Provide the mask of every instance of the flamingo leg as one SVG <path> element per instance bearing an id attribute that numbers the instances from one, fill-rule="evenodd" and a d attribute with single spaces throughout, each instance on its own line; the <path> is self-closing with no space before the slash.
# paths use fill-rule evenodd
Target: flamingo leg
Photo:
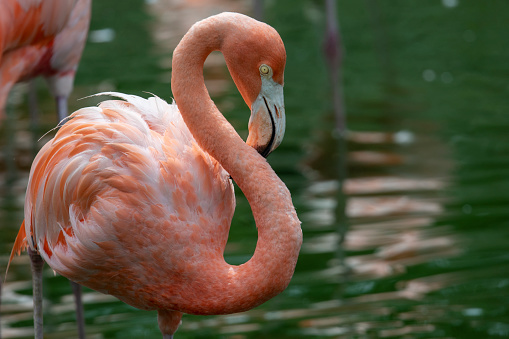
<path id="1" fill-rule="evenodd" d="M 34 311 L 34 324 L 35 332 L 34 339 L 43 339 L 43 321 L 42 298 L 42 275 L 44 262 L 40 255 L 35 251 L 30 248 L 28 250 L 31 262 L 32 275 L 33 287 Z"/>
<path id="2" fill-rule="evenodd" d="M 57 113 L 58 115 L 59 125 L 61 124 L 63 119 L 67 118 L 68 109 L 67 106 L 67 97 L 65 96 L 57 96 L 56 99 Z"/>
<path id="3" fill-rule="evenodd" d="M 31 79 L 28 83 L 28 101 L 30 120 L 31 125 L 33 128 L 38 127 L 38 123 L 39 115 L 37 101 L 37 85 L 34 79 Z"/>
<path id="4" fill-rule="evenodd" d="M 178 311 L 168 310 L 158 310 L 158 322 L 159 328 L 163 336 L 163 339 L 173 339 L 174 334 L 181 323 L 182 313 Z"/>
<path id="5" fill-rule="evenodd" d="M 15 159 L 16 149 L 15 135 L 16 127 L 14 115 L 14 110 L 12 105 L 8 102 L 5 109 L 6 117 L 5 122 L 6 126 L 5 131 L 6 136 L 5 139 L 6 144 L 5 149 L 5 163 L 6 169 L 5 184 L 9 193 L 14 183 L 18 178 Z"/>
<path id="6" fill-rule="evenodd" d="M 32 152 L 34 156 L 38 153 L 38 148 L 37 144 L 38 142 L 38 138 L 37 134 L 39 126 L 39 112 L 37 102 L 37 85 L 34 79 L 29 80 L 28 102 L 30 121 L 30 130 L 32 134 Z"/>
<path id="7" fill-rule="evenodd" d="M 84 313 L 84 310 L 82 300 L 82 286 L 72 281 L 70 281 L 71 286 L 73 291 L 75 302 L 76 314 L 76 318 L 78 330 L 78 333 L 79 339 L 85 339 Z"/>

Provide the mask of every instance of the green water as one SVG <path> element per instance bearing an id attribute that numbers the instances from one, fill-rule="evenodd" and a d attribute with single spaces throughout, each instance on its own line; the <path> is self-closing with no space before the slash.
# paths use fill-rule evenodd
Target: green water
<path id="1" fill-rule="evenodd" d="M 285 43 L 288 57 L 285 79 L 287 130 L 283 143 L 268 160 L 291 191 L 302 224 L 304 242 L 294 278 L 285 292 L 254 310 L 240 314 L 213 317 L 185 316 L 176 338 L 509 338 L 509 138 L 506 131 L 509 126 L 509 41 L 508 37 L 509 3 L 501 0 L 487 1 L 339 1 L 338 10 L 344 52 L 342 85 L 349 131 L 344 145 L 334 137 L 332 103 L 327 69 L 322 51 L 325 14 L 322 1 L 266 1 L 265 19 L 279 31 Z M 97 99 L 76 99 L 103 90 L 115 90 L 145 96 L 144 90 L 170 100 L 171 90 L 159 63 L 170 56 L 152 44 L 150 30 L 154 22 L 141 1 L 124 1 L 120 8 L 115 1 L 95 1 L 91 29 L 111 28 L 117 33 L 112 43 L 88 43 L 78 73 L 71 108 L 95 104 Z M 89 338 L 159 338 L 155 312 L 140 311 L 94 291 L 85 290 L 85 317 Z M 30 338 L 32 327 L 30 270 L 26 254 L 12 263 L 3 293 L 2 334 L 5 338 Z M 0 234 L 1 263 L 3 268 L 23 215 L 23 200 L 30 153 L 17 144 L 17 181 L 1 187 Z M 76 338 L 71 290 L 67 281 L 47 269 L 44 279 L 46 338 Z M 238 203 L 226 253 L 227 261 L 236 265 L 248 260 L 256 244 L 256 229 L 247 203 L 238 191 Z M 232 84 L 231 90 L 213 99 L 245 138 L 249 113 Z M 45 94 L 44 86 L 39 84 L 43 116 L 39 136 L 54 126 L 53 103 Z M 17 140 L 26 139 L 27 109 L 24 104 L 14 107 Z M 5 149 L 7 131 L 4 124 L 1 129 Z M 343 183 L 341 173 L 348 173 Z"/>

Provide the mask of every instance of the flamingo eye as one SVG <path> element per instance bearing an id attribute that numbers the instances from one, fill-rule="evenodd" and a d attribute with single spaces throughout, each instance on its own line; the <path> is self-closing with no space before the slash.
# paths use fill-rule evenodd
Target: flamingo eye
<path id="1" fill-rule="evenodd" d="M 259 69 L 260 70 L 260 74 L 263 75 L 267 75 L 271 72 L 271 68 L 268 65 L 262 64 Z"/>

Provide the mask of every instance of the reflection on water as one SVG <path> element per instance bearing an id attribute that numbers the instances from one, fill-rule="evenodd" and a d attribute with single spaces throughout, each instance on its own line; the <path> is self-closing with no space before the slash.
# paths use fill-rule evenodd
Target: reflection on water
<path id="1" fill-rule="evenodd" d="M 284 142 L 268 160 L 291 190 L 304 232 L 304 242 L 294 278 L 286 291 L 260 307 L 241 314 L 204 317 L 185 315 L 177 338 L 469 338 L 499 338 L 509 336 L 509 256 L 507 246 L 509 219 L 508 143 L 505 127 L 509 125 L 505 68 L 509 44 L 499 28 L 508 20 L 509 7 L 501 2 L 482 5 L 469 0 L 416 5 L 397 0 L 397 5 L 374 1 L 339 3 L 345 51 L 344 87 L 349 129 L 343 144 L 331 134 L 332 106 L 329 100 L 327 72 L 321 50 L 325 15 L 320 3 L 293 1 L 266 2 L 265 18 L 281 32 L 289 54 L 285 82 L 285 94 L 288 125 Z M 145 89 L 169 100 L 170 52 L 191 23 L 223 9 L 250 12 L 251 1 L 129 1 L 125 8 L 117 8 L 107 1 L 94 3 L 93 30 L 111 29 L 115 33 L 113 41 L 88 44 L 79 72 L 76 98 L 107 88 L 142 95 Z M 155 313 L 136 310 L 110 297 L 87 289 L 84 294 L 87 333 L 90 338 L 160 338 Z M 14 128 L 17 180 L 0 188 L 1 268 L 5 265 L 23 213 L 23 198 L 31 156 L 31 138 L 22 94 L 15 105 Z M 28 338 L 32 336 L 32 309 L 29 261 L 26 255 L 15 259 L 4 287 L 1 314 L 3 338 Z M 45 275 L 45 328 L 48 338 L 75 338 L 74 310 L 69 283 L 46 268 Z M 215 101 L 245 138 L 248 112 L 232 85 L 220 55 L 208 59 L 204 73 Z M 225 258 L 236 265 L 249 259 L 256 244 L 256 230 L 248 205 L 240 192 Z M 41 110 L 52 118 L 53 101 L 43 96 Z M 38 137 L 54 125 L 48 117 L 48 124 L 41 126 Z M 6 163 L 2 156 L 0 174 L 4 183 Z M 74 103 L 75 107 L 95 103 L 94 99 Z M 130 47 L 135 36 L 141 46 Z M 134 66 L 140 71 L 123 74 Z M 119 56 L 113 65 L 110 60 L 112 55 Z"/>
<path id="2" fill-rule="evenodd" d="M 336 180 L 314 180 L 310 182 L 305 194 L 309 212 L 300 215 L 305 224 L 313 225 L 318 234 L 306 237 L 302 251 L 303 255 L 331 254 L 326 267 L 317 275 L 325 281 L 342 285 L 337 293 L 338 298 L 321 303 L 315 314 L 306 313 L 316 318 L 301 321 L 300 325 L 306 328 L 304 333 L 315 336 L 351 337 L 360 335 L 373 334 L 377 337 L 395 337 L 437 331 L 434 325 L 407 325 L 418 320 L 408 312 L 389 321 L 392 315 L 398 312 L 395 305 L 413 304 L 427 295 L 462 280 L 462 276 L 439 275 L 420 278 L 407 277 L 415 267 L 437 260 L 444 260 L 462 254 L 461 241 L 448 226 L 436 226 L 436 218 L 444 213 L 445 196 L 442 192 L 448 183 L 443 179 L 451 175 L 445 170 L 451 166 L 439 166 L 445 172 L 432 171 L 429 177 L 409 171 L 398 171 L 397 167 L 403 167 L 412 162 L 422 147 L 419 143 L 433 144 L 437 147 L 448 147 L 439 140 L 422 139 L 409 132 L 384 133 L 371 131 L 356 131 L 348 134 L 349 150 L 348 157 L 352 172 L 359 167 L 369 168 L 369 175 L 349 178 L 341 184 Z M 348 221 L 348 230 L 343 240 L 339 232 L 332 232 L 337 225 L 336 214 L 336 198 L 340 188 L 347 195 L 346 214 Z M 308 164 L 313 177 L 327 178 L 330 174 L 326 169 L 324 173 L 319 172 L 324 161 L 315 155 Z M 428 314 L 427 321 L 438 321 L 443 314 L 437 313 L 436 318 Z M 383 151 L 375 149 L 379 144 L 385 144 Z M 323 140 L 321 144 L 334 144 L 329 140 Z M 447 162 L 450 160 L 434 158 L 438 162 Z M 325 157 L 329 157 L 329 153 L 321 153 Z"/>

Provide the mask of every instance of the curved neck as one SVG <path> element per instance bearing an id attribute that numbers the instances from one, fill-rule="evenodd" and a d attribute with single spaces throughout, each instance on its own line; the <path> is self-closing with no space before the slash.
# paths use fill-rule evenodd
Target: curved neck
<path id="1" fill-rule="evenodd" d="M 293 274 L 302 241 L 301 228 L 288 190 L 263 157 L 243 141 L 213 103 L 204 84 L 203 73 L 203 65 L 207 56 L 214 50 L 220 50 L 228 61 L 228 50 L 221 50 L 223 43 L 235 30 L 231 22 L 223 25 L 218 21 L 214 25 L 198 23 L 187 33 L 175 50 L 173 57 L 172 72 L 172 88 L 175 100 L 184 120 L 200 147 L 210 154 L 228 171 L 245 195 L 250 204 L 258 230 L 258 240 L 254 256 L 246 263 L 239 266 L 230 266 L 223 259 L 214 276 L 207 277 L 208 288 L 199 287 L 204 305 L 196 305 L 192 308 L 182 308 L 182 312 L 204 314 L 233 313 L 249 309 L 262 303 L 283 291 L 288 284 Z"/>

